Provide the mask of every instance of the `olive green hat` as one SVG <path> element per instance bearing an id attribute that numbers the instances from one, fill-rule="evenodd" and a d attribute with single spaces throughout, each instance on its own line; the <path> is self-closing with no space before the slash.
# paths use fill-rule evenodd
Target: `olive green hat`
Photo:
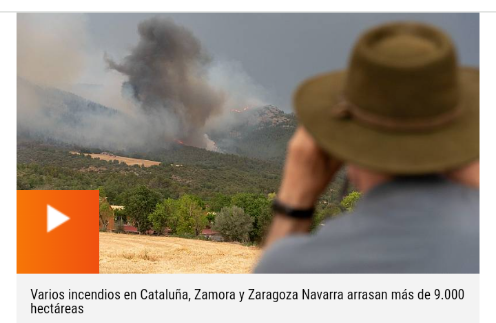
<path id="1" fill-rule="evenodd" d="M 394 174 L 419 174 L 434 173 L 456 168 L 478 159 L 479 153 L 479 69 L 459 67 L 453 43 L 445 33 L 434 27 L 420 23 L 400 22 L 378 26 L 364 33 L 355 45 L 347 70 L 328 73 L 314 77 L 304 82 L 295 93 L 294 102 L 297 116 L 300 122 L 314 138 L 321 148 L 342 161 L 353 163 L 369 169 Z"/>

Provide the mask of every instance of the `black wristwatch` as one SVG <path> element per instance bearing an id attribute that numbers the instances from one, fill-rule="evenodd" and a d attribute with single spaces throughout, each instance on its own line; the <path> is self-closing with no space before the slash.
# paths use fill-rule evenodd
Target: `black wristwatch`
<path id="1" fill-rule="evenodd" d="M 298 219 L 311 219 L 315 210 L 312 206 L 312 208 L 304 209 L 296 209 L 289 206 L 281 202 L 277 199 L 277 198 L 273 200 L 272 205 L 272 209 L 275 214 L 281 214 L 290 217 Z"/>

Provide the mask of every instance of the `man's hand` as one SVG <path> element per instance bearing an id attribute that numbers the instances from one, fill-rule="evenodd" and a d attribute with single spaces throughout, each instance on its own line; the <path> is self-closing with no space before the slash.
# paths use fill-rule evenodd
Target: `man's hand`
<path id="1" fill-rule="evenodd" d="M 317 145 L 312 137 L 301 125 L 296 131 L 288 145 L 288 149 L 281 186 L 278 195 L 278 200 L 283 203 L 294 208 L 301 209 L 305 209 L 313 207 L 324 190 L 334 175 L 341 166 L 340 162 L 331 158 L 323 151 Z M 266 246 L 281 238 L 293 233 L 303 233 L 309 231 L 311 224 L 311 220 L 302 220 L 289 218 L 282 215 L 276 215 L 266 241 Z"/>
<path id="2" fill-rule="evenodd" d="M 325 189 L 335 173 L 339 168 L 341 163 L 336 160 L 331 160 L 327 154 L 317 145 L 312 137 L 301 125 L 296 131 L 289 143 L 286 161 L 281 186 L 278 195 L 279 201 L 294 208 L 305 209 L 314 206 L 320 195 Z"/>

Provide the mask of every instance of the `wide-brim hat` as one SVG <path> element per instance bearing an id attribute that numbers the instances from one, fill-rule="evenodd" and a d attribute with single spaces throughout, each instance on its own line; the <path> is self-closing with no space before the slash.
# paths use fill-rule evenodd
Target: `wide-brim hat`
<path id="1" fill-rule="evenodd" d="M 355 45 L 347 70 L 336 71 L 316 76 L 304 82 L 295 93 L 294 103 L 298 120 L 314 138 L 319 146 L 335 158 L 373 170 L 388 173 L 406 175 L 436 173 L 460 167 L 479 158 L 479 69 L 458 66 L 455 49 L 451 40 L 443 31 L 429 25 L 410 22 L 399 22 L 379 26 L 364 33 Z"/>

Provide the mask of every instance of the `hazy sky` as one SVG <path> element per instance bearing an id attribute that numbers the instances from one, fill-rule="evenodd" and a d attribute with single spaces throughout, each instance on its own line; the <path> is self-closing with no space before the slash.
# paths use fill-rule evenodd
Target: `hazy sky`
<path id="1" fill-rule="evenodd" d="M 152 16 L 163 16 L 172 18 L 175 22 L 188 28 L 197 36 L 214 60 L 238 62 L 254 82 L 265 89 L 269 101 L 287 111 L 291 110 L 291 99 L 293 90 L 303 79 L 321 72 L 345 68 L 351 48 L 359 34 L 367 28 L 382 22 L 398 20 L 413 20 L 433 23 L 448 32 L 453 38 L 457 47 L 460 61 L 464 65 L 479 66 L 479 14 L 345 14 L 341 13 L 323 14 L 181 14 L 108 14 L 104 14 L 86 14 L 86 22 L 94 58 L 93 63 L 84 80 L 93 83 L 97 82 L 100 73 L 104 73 L 103 52 L 107 52 L 114 57 L 122 59 L 138 41 L 137 26 L 139 22 Z"/>

